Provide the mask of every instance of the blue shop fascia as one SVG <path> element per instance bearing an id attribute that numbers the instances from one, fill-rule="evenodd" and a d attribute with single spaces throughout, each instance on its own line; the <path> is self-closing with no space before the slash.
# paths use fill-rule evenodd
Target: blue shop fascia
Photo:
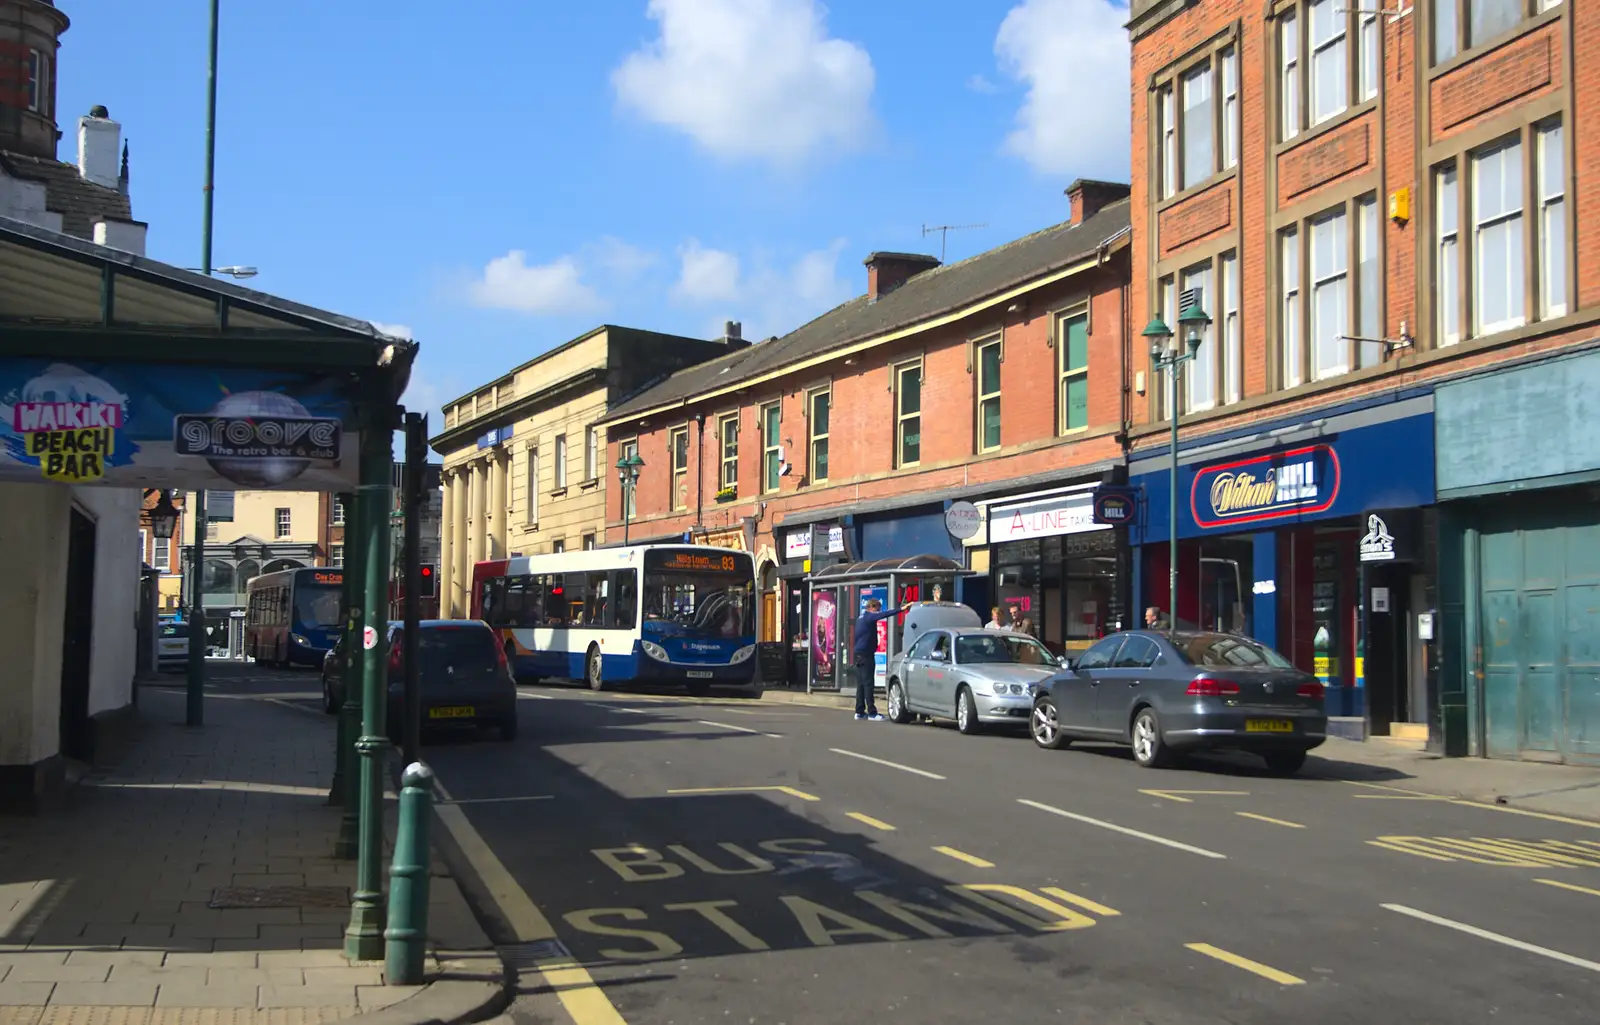
<path id="1" fill-rule="evenodd" d="M 1437 629 L 1434 396 L 1427 390 L 1397 393 L 1182 441 L 1178 456 L 1177 495 L 1178 565 L 1176 615 L 1180 627 L 1244 633 L 1264 642 L 1325 682 L 1333 731 L 1352 738 L 1372 735 L 1430 739 L 1438 708 L 1435 633 Z M 1172 459 L 1166 447 L 1138 451 L 1129 461 L 1129 483 L 1138 504 L 1136 522 L 1130 526 L 1134 608 L 1173 613 L 1169 581 Z"/>

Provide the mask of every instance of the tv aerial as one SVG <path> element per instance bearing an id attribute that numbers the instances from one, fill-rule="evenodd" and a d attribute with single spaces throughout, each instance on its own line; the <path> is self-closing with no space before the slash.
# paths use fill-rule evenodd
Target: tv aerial
<path id="1" fill-rule="evenodd" d="M 941 243 L 940 260 L 941 264 L 945 262 L 946 241 L 948 232 L 952 230 L 969 230 L 987 227 L 986 223 L 973 223 L 975 224 L 922 226 L 922 234 L 924 238 L 936 232 L 941 235 Z"/>

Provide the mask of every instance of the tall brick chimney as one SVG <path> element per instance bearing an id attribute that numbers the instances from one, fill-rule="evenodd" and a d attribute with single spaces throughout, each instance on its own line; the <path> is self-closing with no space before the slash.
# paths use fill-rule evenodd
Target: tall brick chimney
<path id="1" fill-rule="evenodd" d="M 926 255 L 891 252 L 873 252 L 863 261 L 868 271 L 868 294 L 869 302 L 888 294 L 915 275 L 939 266 L 940 260 Z"/>
<path id="2" fill-rule="evenodd" d="M 1132 189 L 1126 184 L 1081 178 L 1072 183 L 1065 191 L 1070 201 L 1070 224 L 1077 225 L 1090 218 L 1105 206 L 1128 197 Z"/>

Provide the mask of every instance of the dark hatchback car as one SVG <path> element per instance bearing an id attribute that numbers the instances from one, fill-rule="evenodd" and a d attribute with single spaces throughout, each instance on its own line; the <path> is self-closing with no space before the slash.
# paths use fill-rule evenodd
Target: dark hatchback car
<path id="1" fill-rule="evenodd" d="M 517 732 L 517 692 L 503 648 L 493 630 L 485 622 L 473 620 L 430 620 L 419 623 L 418 650 L 422 729 L 494 727 L 503 741 L 515 739 Z M 390 621 L 383 649 L 388 668 L 387 732 L 396 737 L 401 733 L 404 681 L 404 623 Z M 323 701 L 328 714 L 336 713 L 344 701 L 344 638 L 325 657 L 322 675 Z"/>
<path id="2" fill-rule="evenodd" d="M 1277 651 L 1248 638 L 1223 633 L 1130 631 L 1103 638 L 1063 670 L 1039 685 L 1029 726 L 1037 746 L 1056 750 L 1076 740 L 1111 741 L 1130 744 L 1137 763 L 1150 768 L 1169 764 L 1176 755 L 1197 750 L 1230 748 L 1258 754 L 1275 773 L 1292 774 L 1303 766 L 1307 752 L 1325 742 L 1327 721 L 1322 683 L 1297 669 Z"/>

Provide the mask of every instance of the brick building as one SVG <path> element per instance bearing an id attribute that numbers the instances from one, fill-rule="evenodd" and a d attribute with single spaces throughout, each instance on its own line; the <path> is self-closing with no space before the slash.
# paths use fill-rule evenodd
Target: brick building
<path id="1" fill-rule="evenodd" d="M 1121 463 L 1129 400 L 1119 385 L 1133 353 L 1127 306 L 1129 211 L 1126 186 L 1082 180 L 1069 189 L 1072 216 L 1063 223 L 947 267 L 921 255 L 879 252 L 866 258 L 866 292 L 792 332 L 684 370 L 618 406 L 604 419 L 612 460 L 636 453 L 645 463 L 627 519 L 632 542 L 691 539 L 750 551 L 757 557 L 761 639 L 788 641 L 803 654 L 812 626 L 807 577 L 829 564 L 923 557 L 948 570 L 949 593 L 986 610 L 991 600 L 1030 618 L 1033 631 L 1058 650 L 1080 648 L 1126 619 L 1122 537 L 1087 517 L 1091 488 Z M 945 512 L 955 501 L 972 502 L 988 514 L 973 536 L 959 540 L 946 529 Z M 811 683 L 822 688 L 838 686 L 837 659 L 811 659 Z M 621 538 L 624 497 L 615 489 L 607 504 L 607 537 Z M 853 586 L 830 596 L 831 607 L 852 607 L 863 595 Z M 791 667 L 791 682 L 805 682 L 804 655 Z"/>
<path id="2" fill-rule="evenodd" d="M 1132 7 L 1132 309 L 1173 324 L 1183 302 L 1199 302 L 1213 320 L 1180 392 L 1178 621 L 1251 632 L 1327 682 L 1331 706 L 1349 731 L 1425 738 L 1450 754 L 1600 760 L 1600 693 L 1591 670 L 1600 624 L 1583 595 L 1600 579 L 1600 522 L 1592 482 L 1600 478 L 1600 448 L 1585 415 L 1600 379 L 1600 231 L 1590 216 L 1600 205 L 1600 181 L 1577 170 L 1600 151 L 1600 108 L 1579 99 L 1600 74 L 1582 58 L 1600 48 L 1600 6 L 1578 0 L 1428 0 L 1403 6 L 1326 0 L 1134 0 Z M 1153 379 L 1131 433 L 1130 477 L 1147 498 L 1133 533 L 1137 601 L 1169 609 L 1167 389 Z"/>

